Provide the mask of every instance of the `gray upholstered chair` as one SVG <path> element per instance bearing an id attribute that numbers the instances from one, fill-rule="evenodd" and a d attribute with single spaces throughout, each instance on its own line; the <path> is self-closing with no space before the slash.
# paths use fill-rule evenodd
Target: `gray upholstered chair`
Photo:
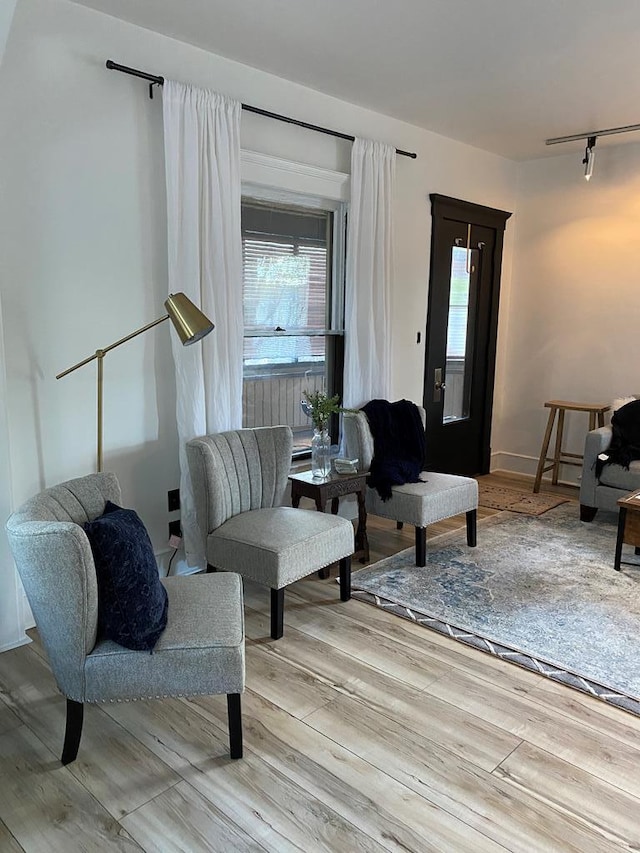
<path id="1" fill-rule="evenodd" d="M 343 602 L 351 597 L 351 556 L 354 550 L 354 532 L 352 523 L 342 518 L 312 510 L 281 506 L 291 465 L 292 432 L 288 425 L 231 431 L 196 438 L 187 443 L 187 454 L 193 487 L 197 518 L 208 562 L 211 568 L 237 572 L 271 589 L 271 637 L 278 640 L 283 633 L 284 588 L 291 583 L 336 562 L 340 562 L 340 597 Z"/>
<path id="2" fill-rule="evenodd" d="M 133 651 L 98 636 L 98 604 L 96 572 L 91 547 L 82 525 L 102 514 L 107 500 L 120 504 L 120 490 L 115 474 L 103 473 L 72 480 L 49 489 L 32 498 L 10 516 L 6 526 L 11 549 L 58 687 L 67 699 L 67 718 L 62 760 L 64 765 L 76 759 L 81 737 L 84 703 L 205 694 L 227 694 L 231 758 L 242 757 L 241 699 L 245 678 L 243 592 L 239 575 L 173 577 L 162 580 L 168 595 L 168 622 L 152 653 Z"/>
<path id="3" fill-rule="evenodd" d="M 587 522 L 593 521 L 598 509 L 617 511 L 617 500 L 632 491 L 640 490 L 640 460 L 632 460 L 628 470 L 617 464 L 604 465 L 599 480 L 596 476 L 595 471 L 597 457 L 608 449 L 612 438 L 612 429 L 610 424 L 587 432 L 586 436 L 580 485 L 580 520 Z M 640 395 L 636 395 L 636 399 L 640 399 Z"/>
<path id="4" fill-rule="evenodd" d="M 426 530 L 428 525 L 462 513 L 466 513 L 467 544 L 473 548 L 476 544 L 478 489 L 477 481 L 472 478 L 433 472 L 423 472 L 424 481 L 393 486 L 391 499 L 384 501 L 375 489 L 368 486 L 366 492 L 366 505 L 368 513 L 396 521 L 399 529 L 406 523 L 415 525 L 415 534 L 416 567 L 426 566 Z M 358 458 L 359 471 L 369 471 L 374 452 L 374 441 L 365 412 L 344 412 L 343 425 L 346 455 L 350 458 Z M 425 420 L 425 410 L 418 406 L 424 426 Z"/>

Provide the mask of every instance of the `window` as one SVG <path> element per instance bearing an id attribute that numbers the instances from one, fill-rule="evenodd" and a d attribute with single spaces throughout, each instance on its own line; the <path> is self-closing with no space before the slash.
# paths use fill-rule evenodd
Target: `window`
<path id="1" fill-rule="evenodd" d="M 288 424 L 294 432 L 294 457 L 308 452 L 313 426 L 299 405 L 304 392 L 322 389 L 331 394 L 342 393 L 343 354 L 342 253 L 335 248 L 343 245 L 344 215 L 341 204 L 318 208 L 244 198 L 242 205 L 244 343 L 243 366 L 243 425 L 247 427 Z"/>
<path id="2" fill-rule="evenodd" d="M 452 253 L 450 287 L 450 297 L 447 332 L 446 359 L 464 359 L 466 354 L 469 310 L 470 275 L 467 270 L 468 256 L 467 248 L 453 246 Z"/>
<path id="3" fill-rule="evenodd" d="M 473 343 L 473 319 L 471 315 L 471 298 L 476 279 L 472 277 L 477 259 L 477 250 L 468 251 L 466 247 L 452 246 L 446 350 L 446 387 L 443 411 L 443 423 L 450 423 L 469 418 L 472 354 L 470 349 Z"/>

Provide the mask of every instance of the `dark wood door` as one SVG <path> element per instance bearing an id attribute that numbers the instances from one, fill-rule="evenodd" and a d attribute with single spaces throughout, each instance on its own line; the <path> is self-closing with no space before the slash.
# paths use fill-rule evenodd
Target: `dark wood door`
<path id="1" fill-rule="evenodd" d="M 491 450 L 490 439 L 503 233 L 508 213 L 440 196 L 431 196 L 433 217 L 423 405 L 427 414 L 427 469 L 470 475 L 489 472 Z"/>

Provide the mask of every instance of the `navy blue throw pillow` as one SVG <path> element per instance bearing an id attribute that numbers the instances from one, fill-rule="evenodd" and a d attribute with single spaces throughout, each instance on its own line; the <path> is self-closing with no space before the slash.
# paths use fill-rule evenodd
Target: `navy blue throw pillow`
<path id="1" fill-rule="evenodd" d="M 98 590 L 98 621 L 101 634 L 127 648 L 135 650 L 152 650 L 167 624 L 168 599 L 166 591 L 160 580 L 151 542 L 143 523 L 135 511 L 122 508 L 108 501 L 102 516 L 83 525 L 91 546 L 96 569 Z"/>

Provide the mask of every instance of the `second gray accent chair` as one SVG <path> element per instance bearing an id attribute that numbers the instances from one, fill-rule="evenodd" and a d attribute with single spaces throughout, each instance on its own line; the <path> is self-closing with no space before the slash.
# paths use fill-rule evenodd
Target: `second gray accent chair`
<path id="1" fill-rule="evenodd" d="M 617 464 L 604 465 L 599 480 L 595 472 L 597 457 L 607 451 L 611 443 L 613 428 L 609 425 L 589 431 L 586 436 L 580 485 L 580 520 L 586 522 L 592 521 L 599 509 L 618 512 L 617 500 L 629 493 L 640 489 L 640 460 L 632 460 L 628 470 Z"/>
<path id="2" fill-rule="evenodd" d="M 271 637 L 278 640 L 283 634 L 284 588 L 290 584 L 336 562 L 340 563 L 340 597 L 343 602 L 351 598 L 351 559 L 354 549 L 354 532 L 352 523 L 345 519 L 313 510 L 282 506 L 290 470 L 293 442 L 292 431 L 287 425 L 230 431 L 199 437 L 187 442 L 187 453 L 194 495 L 197 520 L 210 568 L 236 572 L 271 589 Z"/>
<path id="3" fill-rule="evenodd" d="M 132 650 L 98 636 L 98 589 L 93 555 L 83 524 L 101 515 L 108 500 L 121 506 L 120 486 L 114 474 L 101 473 L 71 480 L 41 492 L 11 515 L 6 526 L 10 547 L 58 687 L 67 700 L 67 723 L 61 762 L 66 765 L 76 758 L 81 738 L 84 704 L 178 696 L 227 694 L 231 759 L 242 757 L 241 695 L 245 685 L 244 619 L 242 581 L 238 574 L 186 576 L 161 579 L 168 595 L 168 622 L 152 653 Z"/>
<path id="4" fill-rule="evenodd" d="M 366 492 L 366 505 L 368 513 L 396 521 L 400 529 L 404 523 L 412 524 L 415 528 L 416 567 L 426 566 L 426 531 L 428 525 L 462 513 L 466 513 L 467 542 L 470 547 L 476 546 L 477 533 L 478 483 L 472 478 L 443 473 L 423 472 L 424 481 L 393 486 L 390 500 L 382 500 L 376 490 L 368 486 Z M 374 441 L 366 414 L 362 411 L 344 413 L 343 425 L 346 454 L 348 458 L 357 458 L 359 471 L 369 472 L 374 452 Z M 425 410 L 418 406 L 424 426 L 425 420 Z"/>

